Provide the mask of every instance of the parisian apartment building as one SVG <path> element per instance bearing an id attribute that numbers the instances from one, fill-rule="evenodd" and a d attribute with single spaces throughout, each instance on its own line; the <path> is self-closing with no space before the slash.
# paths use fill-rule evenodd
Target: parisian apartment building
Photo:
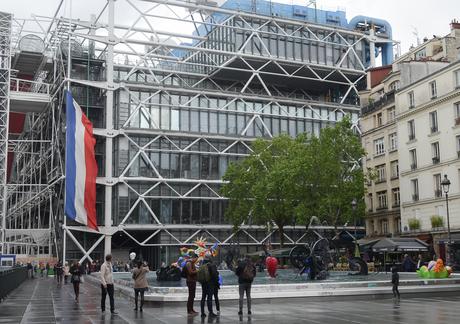
<path id="1" fill-rule="evenodd" d="M 374 172 L 374 179 L 366 184 L 366 215 L 365 220 L 367 237 L 390 236 L 399 236 L 411 233 L 401 211 L 402 205 L 407 194 L 400 182 L 404 173 L 410 166 L 405 166 L 400 160 L 400 155 L 408 154 L 405 145 L 408 140 L 401 135 L 399 116 L 409 104 L 396 99 L 402 89 L 418 82 L 423 82 L 428 75 L 442 71 L 452 62 L 458 60 L 458 49 L 460 45 L 460 24 L 453 21 L 450 25 L 451 32 L 443 37 L 435 36 L 431 39 L 424 39 L 422 44 L 411 48 L 408 52 L 396 59 L 393 64 L 368 70 L 368 88 L 360 93 L 362 107 L 360 123 L 362 134 L 362 144 L 368 154 L 363 162 L 364 169 Z M 452 151 L 457 155 L 457 147 Z M 417 101 L 423 100 L 419 97 Z"/>
<path id="2" fill-rule="evenodd" d="M 449 198 L 450 228 L 453 234 L 460 230 L 460 76 L 460 59 L 424 77 L 417 81 L 401 87 L 396 94 L 397 120 L 397 130 L 399 138 L 399 158 L 401 198 L 401 224 L 402 232 L 417 235 L 421 233 L 431 233 L 433 237 L 433 246 L 437 255 L 444 256 L 444 245 L 446 241 L 447 217 L 446 201 L 441 182 L 446 174 L 451 183 L 448 194 Z"/>

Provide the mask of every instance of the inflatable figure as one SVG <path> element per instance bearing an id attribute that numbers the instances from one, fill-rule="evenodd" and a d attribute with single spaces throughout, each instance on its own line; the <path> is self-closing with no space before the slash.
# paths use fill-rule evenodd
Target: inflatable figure
<path id="1" fill-rule="evenodd" d="M 278 264 L 278 260 L 275 257 L 269 256 L 266 259 L 266 265 L 267 271 L 270 277 L 275 278 Z"/>
<path id="2" fill-rule="evenodd" d="M 418 271 L 417 269 L 417 273 L 420 278 L 429 279 L 437 279 L 448 278 L 452 272 L 452 268 L 448 266 L 449 267 L 445 267 L 442 259 L 438 259 L 437 261 L 430 261 L 427 268 L 427 266 L 422 266 Z"/>
<path id="3" fill-rule="evenodd" d="M 157 275 L 158 280 L 163 281 L 169 281 L 180 280 L 180 273 L 182 269 L 186 265 L 187 261 L 191 258 L 191 255 L 195 254 L 198 256 L 197 267 L 198 268 L 205 256 L 208 255 L 215 257 L 218 255 L 218 249 L 219 243 L 214 243 L 211 247 L 207 248 L 206 245 L 206 239 L 201 237 L 192 244 L 196 247 L 194 248 L 181 247 L 179 251 L 180 251 L 180 255 L 177 261 L 168 266 L 162 270 L 160 269 Z"/>

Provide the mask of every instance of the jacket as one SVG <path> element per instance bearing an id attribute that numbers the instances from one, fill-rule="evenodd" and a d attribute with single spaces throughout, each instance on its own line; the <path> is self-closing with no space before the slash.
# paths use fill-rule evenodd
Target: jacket
<path id="1" fill-rule="evenodd" d="M 189 260 L 186 264 L 186 274 L 187 276 L 186 281 L 189 282 L 195 282 L 196 284 L 197 278 L 197 271 L 194 263 L 190 261 Z"/>
<path id="2" fill-rule="evenodd" d="M 146 288 L 148 287 L 147 274 L 149 272 L 149 268 L 144 266 L 140 268 L 136 268 L 133 270 L 134 286 L 135 289 L 142 288 Z"/>
<path id="3" fill-rule="evenodd" d="M 219 284 L 219 274 L 217 268 L 217 266 L 213 263 L 207 260 L 205 260 L 204 259 L 202 267 L 203 266 L 205 265 L 208 266 L 210 277 L 210 279 L 209 284 L 215 287 L 217 286 L 218 288 Z"/>
<path id="4" fill-rule="evenodd" d="M 250 280 L 241 277 L 248 263 L 247 259 L 239 262 L 237 267 L 235 271 L 235 273 L 238 277 L 238 283 L 241 284 L 248 283 L 252 283 L 254 279 Z M 255 266 L 251 263 L 250 262 L 249 266 L 252 267 L 253 274 L 253 278 L 255 278 L 256 274 L 256 270 Z"/>
<path id="5" fill-rule="evenodd" d="M 112 264 L 109 262 L 105 262 L 101 265 L 100 274 L 100 281 L 103 286 L 105 286 L 108 284 L 112 284 L 113 286 L 113 275 Z"/>
<path id="6" fill-rule="evenodd" d="M 399 274 L 397 272 L 393 272 L 392 275 L 392 284 L 398 286 L 399 284 Z"/>

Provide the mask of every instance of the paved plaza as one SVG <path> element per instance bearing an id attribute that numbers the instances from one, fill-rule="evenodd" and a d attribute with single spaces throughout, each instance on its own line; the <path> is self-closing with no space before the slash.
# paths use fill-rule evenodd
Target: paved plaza
<path id="1" fill-rule="evenodd" d="M 411 323 L 424 324 L 458 323 L 460 304 L 460 297 L 411 298 L 402 300 L 397 304 L 392 299 L 369 300 L 324 301 L 310 302 L 286 302 L 267 304 L 254 304 L 253 309 L 253 315 L 238 317 L 236 305 L 223 305 L 220 317 L 216 318 L 187 317 L 185 307 L 166 307 L 162 308 L 148 307 L 141 313 L 132 311 L 133 305 L 128 299 L 120 296 L 116 296 L 116 307 L 119 315 L 102 314 L 99 305 L 100 291 L 95 284 L 86 282 L 81 285 L 80 303 L 76 305 L 71 284 L 58 287 L 53 278 L 43 279 L 28 280 L 12 293 L 0 306 L 0 323 L 136 323 L 163 323 L 167 324 L 184 323 L 283 323 L 370 323 L 374 324 L 383 323 Z M 195 308 L 200 308 L 197 301 Z"/>

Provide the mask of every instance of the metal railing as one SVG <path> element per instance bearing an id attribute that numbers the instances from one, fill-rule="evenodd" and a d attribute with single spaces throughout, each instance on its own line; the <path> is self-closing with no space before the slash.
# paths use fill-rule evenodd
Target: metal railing
<path id="1" fill-rule="evenodd" d="M 395 100 L 395 92 L 396 91 L 392 90 L 382 95 L 380 99 L 376 101 L 372 102 L 371 102 L 366 106 L 362 107 L 361 112 L 364 115 L 368 113 L 372 112 L 386 105 L 394 102 Z"/>
<path id="2" fill-rule="evenodd" d="M 50 94 L 50 89 L 51 85 L 47 83 L 40 82 L 29 80 L 15 78 L 11 78 L 10 81 L 10 91 L 24 92 L 37 93 L 46 94 Z"/>
<path id="3" fill-rule="evenodd" d="M 16 267 L 12 268 L 8 268 L 4 269 L 0 268 L 0 301 L 2 301 L 8 294 L 19 286 L 23 282 L 27 279 L 27 271 L 26 267 Z"/>

